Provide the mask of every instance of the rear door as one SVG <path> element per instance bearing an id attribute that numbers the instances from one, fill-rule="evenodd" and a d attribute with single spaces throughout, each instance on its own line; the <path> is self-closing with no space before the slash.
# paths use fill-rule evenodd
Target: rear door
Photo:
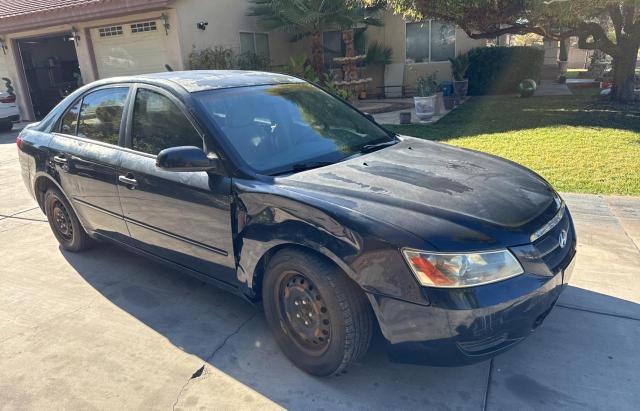
<path id="1" fill-rule="evenodd" d="M 156 156 L 162 149 L 179 146 L 196 146 L 205 149 L 202 136 L 180 101 L 164 90 L 150 86 L 139 86 L 132 101 L 127 128 L 127 147 L 132 148 L 122 153 L 119 175 L 119 191 L 125 219 L 134 245 L 158 256 L 229 283 L 235 283 L 235 261 L 233 257 L 230 207 L 231 203 L 231 178 L 200 172 L 175 172 L 163 171 L 155 166 Z"/>
<path id="2" fill-rule="evenodd" d="M 117 189 L 118 176 L 117 171 L 122 149 L 118 146 L 121 136 L 124 132 L 124 124 L 122 120 L 129 93 L 129 86 L 123 85 L 94 89 L 83 96 L 72 105 L 63 116 L 50 144 L 51 154 L 49 161 L 56 170 L 64 192 L 74 204 L 84 226 L 91 231 L 121 240 L 128 239 L 128 232 L 122 216 L 122 211 Z"/>

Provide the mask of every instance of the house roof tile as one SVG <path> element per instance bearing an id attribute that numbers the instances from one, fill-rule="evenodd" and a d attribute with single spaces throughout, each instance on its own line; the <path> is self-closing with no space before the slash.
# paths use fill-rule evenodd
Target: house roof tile
<path id="1" fill-rule="evenodd" d="M 73 8 L 80 7 L 92 4 L 104 2 L 109 0 L 0 0 L 0 20 L 6 18 L 36 14 L 47 12 L 54 10 Z"/>
<path id="2" fill-rule="evenodd" d="M 0 34 L 25 31 L 31 29 L 61 24 L 66 24 L 131 14 L 165 8 L 176 0 L 0 0 Z"/>

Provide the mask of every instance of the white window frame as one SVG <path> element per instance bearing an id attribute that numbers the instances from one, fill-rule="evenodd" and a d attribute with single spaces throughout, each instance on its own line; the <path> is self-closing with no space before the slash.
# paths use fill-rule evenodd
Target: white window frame
<path id="1" fill-rule="evenodd" d="M 251 34 L 253 38 L 253 53 L 257 55 L 256 44 L 256 34 L 260 34 L 268 36 L 267 37 L 267 56 L 264 56 L 270 59 L 271 57 L 270 37 L 268 32 L 263 32 L 243 31 L 239 31 L 239 41 L 240 39 L 241 34 Z M 240 53 L 243 53 L 241 46 L 242 43 L 240 41 Z"/>
<path id="2" fill-rule="evenodd" d="M 124 35 L 124 27 L 120 24 L 116 24 L 118 25 L 105 26 L 98 28 L 98 32 L 99 38 L 103 39 L 108 38 L 120 37 Z"/>
<path id="3" fill-rule="evenodd" d="M 132 35 L 138 34 L 151 33 L 158 31 L 158 24 L 156 20 L 145 20 L 147 21 L 142 21 L 131 23 L 129 25 L 129 29 Z"/>
<path id="4" fill-rule="evenodd" d="M 434 21 L 442 23 L 437 19 L 429 19 L 422 21 L 405 21 L 404 28 L 404 53 L 405 55 L 404 64 L 419 65 L 438 64 L 447 62 L 446 60 L 440 61 L 431 61 L 432 50 L 431 27 L 432 22 Z M 407 24 L 418 24 L 420 23 L 425 24 L 428 22 L 429 26 L 429 62 L 413 62 L 411 63 L 407 61 Z M 454 47 L 454 56 L 458 56 L 458 44 L 457 40 L 458 30 L 458 26 L 453 25 L 455 30 Z"/>

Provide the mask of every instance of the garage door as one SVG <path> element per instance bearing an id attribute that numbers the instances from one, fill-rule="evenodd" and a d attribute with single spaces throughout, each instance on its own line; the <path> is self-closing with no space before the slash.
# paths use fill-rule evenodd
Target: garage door
<path id="1" fill-rule="evenodd" d="M 104 78 L 126 75 L 131 75 L 165 71 L 164 65 L 167 64 L 166 49 L 166 36 L 160 22 L 155 20 L 132 23 L 91 29 L 91 34 L 99 77 Z"/>

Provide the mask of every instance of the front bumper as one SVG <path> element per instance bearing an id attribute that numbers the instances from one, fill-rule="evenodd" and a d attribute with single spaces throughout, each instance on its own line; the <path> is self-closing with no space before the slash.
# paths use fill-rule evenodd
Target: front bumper
<path id="1" fill-rule="evenodd" d="M 369 298 L 379 321 L 382 332 L 389 344 L 389 353 L 392 360 L 399 362 L 440 366 L 450 366 L 465 365 L 483 361 L 507 350 L 525 338 L 542 323 L 553 307 L 572 272 L 575 259 L 572 254 L 569 264 L 552 277 L 527 273 L 501 282 L 465 289 L 439 289 L 430 295 L 431 305 L 420 305 L 384 296 L 370 294 Z"/>

